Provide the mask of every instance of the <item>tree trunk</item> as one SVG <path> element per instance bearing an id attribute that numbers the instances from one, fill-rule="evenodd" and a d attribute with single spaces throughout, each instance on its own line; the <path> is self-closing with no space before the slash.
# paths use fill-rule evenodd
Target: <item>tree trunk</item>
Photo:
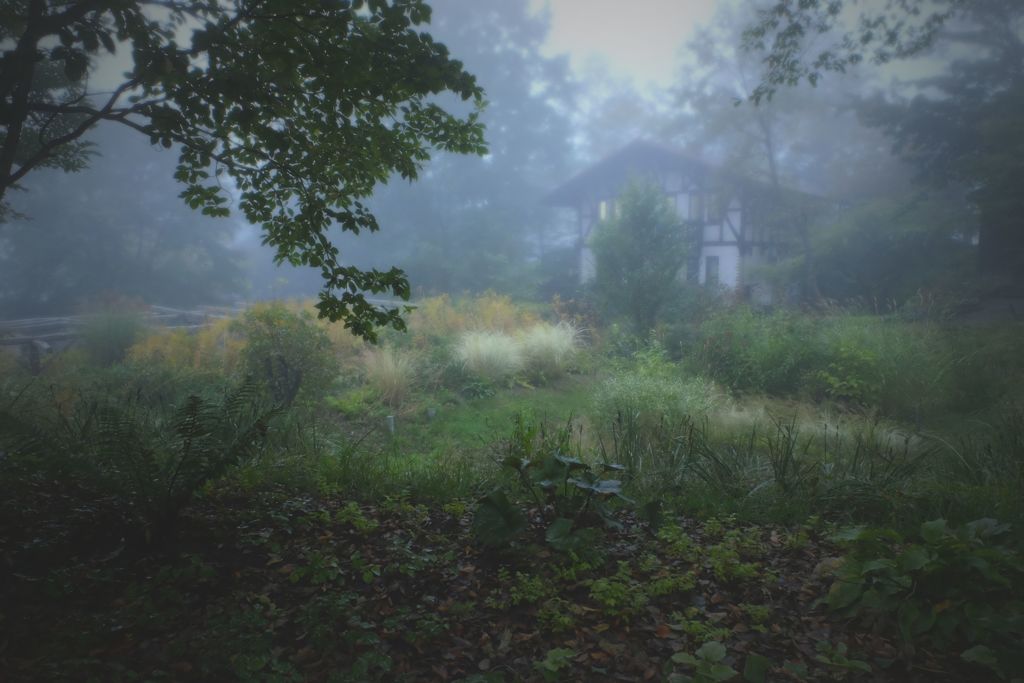
<path id="1" fill-rule="evenodd" d="M 1018 295 L 1024 295 L 1024 225 L 1020 225 L 1020 219 L 1014 219 L 1005 212 L 983 212 L 980 220 L 978 252 L 978 266 L 980 275 L 995 286 L 997 291 L 992 293 Z"/>

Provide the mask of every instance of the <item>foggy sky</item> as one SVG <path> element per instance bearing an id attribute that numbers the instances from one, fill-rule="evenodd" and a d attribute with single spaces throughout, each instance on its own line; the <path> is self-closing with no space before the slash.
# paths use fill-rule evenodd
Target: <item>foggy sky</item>
<path id="1" fill-rule="evenodd" d="M 530 0 L 534 11 L 550 11 L 551 30 L 543 52 L 548 55 L 568 54 L 574 71 L 581 74 L 593 62 L 606 66 L 617 79 L 631 79 L 639 88 L 665 88 L 671 85 L 676 75 L 678 50 L 692 35 L 697 26 L 708 21 L 722 0 L 634 0 L 627 4 L 614 0 Z"/>

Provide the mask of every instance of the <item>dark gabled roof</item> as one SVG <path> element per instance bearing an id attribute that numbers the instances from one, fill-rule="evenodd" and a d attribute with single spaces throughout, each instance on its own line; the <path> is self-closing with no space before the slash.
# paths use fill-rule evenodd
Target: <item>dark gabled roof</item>
<path id="1" fill-rule="evenodd" d="M 584 170 L 543 197 L 542 202 L 546 206 L 567 207 L 577 207 L 583 202 L 614 197 L 618 195 L 628 180 L 635 175 L 663 172 L 683 172 L 699 177 L 705 182 L 726 180 L 735 187 L 742 188 L 749 197 L 776 196 L 778 192 L 770 184 L 719 168 L 668 147 L 642 139 L 634 141 Z M 790 188 L 782 188 L 784 195 L 813 202 L 826 202 L 824 198 Z"/>
<path id="2" fill-rule="evenodd" d="M 542 200 L 545 205 L 575 207 L 582 201 L 599 197 L 609 197 L 617 195 L 628 179 L 633 175 L 664 171 L 691 171 L 702 176 L 712 173 L 712 166 L 671 149 L 645 140 L 636 140 L 581 172 L 546 195 Z"/>

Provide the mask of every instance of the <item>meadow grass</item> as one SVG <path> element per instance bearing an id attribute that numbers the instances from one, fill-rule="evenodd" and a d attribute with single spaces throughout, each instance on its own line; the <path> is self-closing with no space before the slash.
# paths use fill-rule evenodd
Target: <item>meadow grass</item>
<path id="1" fill-rule="evenodd" d="M 567 323 L 556 324 L 538 323 L 522 332 L 518 338 L 527 372 L 536 379 L 549 380 L 564 374 L 578 347 L 578 331 Z"/>
<path id="2" fill-rule="evenodd" d="M 316 385 L 300 414 L 274 422 L 275 441 L 260 462 L 240 465 L 248 482 L 285 480 L 298 487 L 417 491 L 433 497 L 479 492 L 493 477 L 493 459 L 518 416 L 577 429 L 577 445 L 585 459 L 623 462 L 631 496 L 699 515 L 735 514 L 752 520 L 794 523 L 812 514 L 838 520 L 910 525 L 930 515 L 962 521 L 986 515 L 1022 522 L 1024 429 L 1018 413 L 1005 407 L 1022 368 L 1014 350 L 1021 326 L 946 329 L 936 324 L 842 316 L 817 318 L 817 328 L 794 314 L 763 318 L 749 312 L 720 313 L 705 332 L 710 339 L 737 333 L 723 348 L 673 364 L 660 349 L 638 341 L 626 358 L 579 350 L 572 327 L 539 322 L 534 312 L 490 294 L 478 300 L 441 297 L 425 301 L 410 321 L 412 335 L 374 349 L 333 338 L 338 329 L 297 312 L 305 305 L 259 306 L 237 321 L 221 320 L 196 334 L 153 333 L 129 347 L 126 361 L 103 368 L 81 351 L 52 358 L 18 409 L 29 413 L 46 403 L 63 415 L 102 392 L 148 391 L 171 410 L 192 390 L 211 399 L 246 376 L 265 374 L 267 357 L 287 359 L 265 379 L 286 390 L 293 366 Z M 749 370 L 751 375 L 735 385 L 713 380 Z M 384 415 L 396 415 L 396 433 L 386 433 Z M 482 390 L 464 391 L 474 377 L 485 381 Z M 339 357 L 349 385 L 336 381 Z M 332 363 L 313 362 L 326 353 Z"/>
<path id="3" fill-rule="evenodd" d="M 390 347 L 381 347 L 365 350 L 362 357 L 364 377 L 370 388 L 384 404 L 396 408 L 401 406 L 411 393 L 415 385 L 417 368 L 415 360 L 411 353 Z"/>
<path id="4" fill-rule="evenodd" d="M 501 332 L 483 331 L 470 331 L 462 334 L 457 343 L 454 356 L 468 372 L 490 382 L 498 382 L 506 380 L 523 369 L 524 365 L 522 350 L 514 338 Z"/>

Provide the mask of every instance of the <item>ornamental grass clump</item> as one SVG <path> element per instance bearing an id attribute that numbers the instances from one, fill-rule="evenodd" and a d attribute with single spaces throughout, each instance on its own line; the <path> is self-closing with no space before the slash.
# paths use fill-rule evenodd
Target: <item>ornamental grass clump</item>
<path id="1" fill-rule="evenodd" d="M 608 425 L 622 419 L 633 420 L 644 429 L 654 428 L 663 420 L 675 421 L 683 417 L 700 418 L 708 413 L 716 404 L 717 400 L 714 385 L 701 378 L 680 378 L 645 374 L 637 371 L 624 371 L 616 373 L 602 382 L 597 388 L 593 397 L 594 415 L 600 425 Z"/>
<path id="2" fill-rule="evenodd" d="M 460 338 L 455 350 L 455 356 L 468 372 L 488 381 L 500 381 L 510 377 L 523 369 L 523 358 L 522 349 L 515 339 L 503 333 L 487 331 L 465 332 Z"/>
<path id="3" fill-rule="evenodd" d="M 542 379 L 550 379 L 564 373 L 568 364 L 576 353 L 578 334 L 577 329 L 566 323 L 552 324 L 540 323 L 533 326 L 520 335 L 519 340 L 526 369 L 532 376 Z"/>
<path id="4" fill-rule="evenodd" d="M 382 402 L 391 407 L 399 407 L 408 397 L 412 390 L 416 380 L 416 363 L 411 354 L 392 348 L 374 348 L 366 351 L 362 356 L 363 366 L 366 382 Z"/>

